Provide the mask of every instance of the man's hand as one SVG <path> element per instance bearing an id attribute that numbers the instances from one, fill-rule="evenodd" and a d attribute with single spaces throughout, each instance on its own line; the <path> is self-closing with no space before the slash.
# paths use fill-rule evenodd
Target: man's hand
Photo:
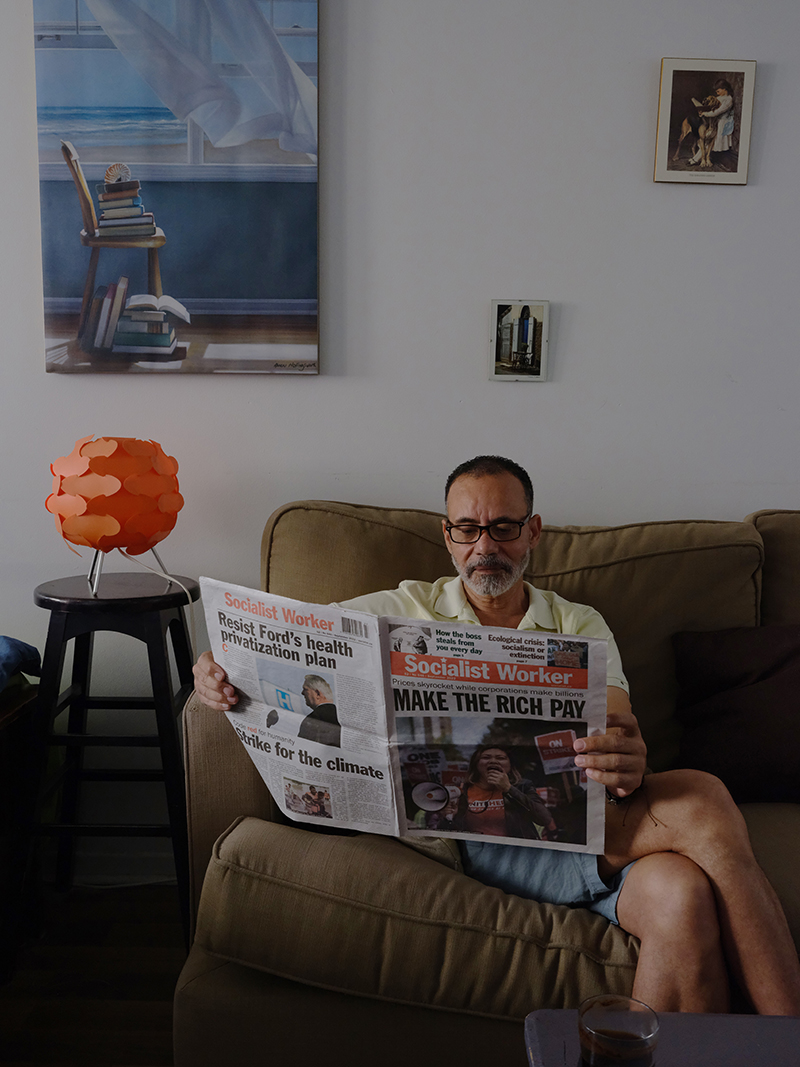
<path id="1" fill-rule="evenodd" d="M 586 771 L 588 777 L 601 783 L 613 794 L 624 798 L 640 786 L 646 767 L 646 747 L 641 735 L 637 721 L 632 712 L 627 694 L 619 687 L 609 686 L 608 691 L 607 730 L 606 734 L 577 739 L 574 746 L 577 753 L 575 764 Z"/>
<path id="2" fill-rule="evenodd" d="M 228 681 L 225 672 L 214 661 L 210 652 L 204 652 L 199 658 L 193 668 L 193 672 L 195 680 L 195 691 L 203 703 L 210 708 L 221 711 L 226 711 L 238 702 L 238 696 L 234 688 Z"/>

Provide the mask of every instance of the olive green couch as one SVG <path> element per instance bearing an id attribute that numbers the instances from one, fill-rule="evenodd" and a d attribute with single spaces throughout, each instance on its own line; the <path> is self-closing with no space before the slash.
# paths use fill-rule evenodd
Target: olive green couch
<path id="1" fill-rule="evenodd" d="M 190 846 L 197 929 L 175 996 L 175 1063 L 177 1067 L 294 1062 L 329 1065 L 490 1062 L 524 1064 L 522 1019 L 540 1007 L 571 1007 L 600 990 L 630 991 L 637 958 L 636 940 L 591 912 L 525 901 L 475 882 L 460 872 L 456 851 L 445 844 L 428 856 L 397 840 L 364 834 L 320 833 L 287 822 L 276 808 L 225 717 L 191 699 L 184 714 Z M 534 583 L 599 609 L 616 635 L 654 770 L 667 769 L 677 760 L 681 729 L 675 717 L 676 683 L 671 638 L 674 633 L 800 622 L 800 512 L 760 512 L 740 522 L 672 521 L 609 527 L 546 527 L 529 576 Z M 262 541 L 262 587 L 273 592 L 322 604 L 394 585 L 407 577 L 431 580 L 453 571 L 441 538 L 440 516 L 429 512 L 311 501 L 289 504 L 269 518 Z M 782 899 L 795 939 L 800 944 L 800 894 L 795 859 L 800 849 L 800 805 L 760 803 L 743 806 L 758 857 Z"/>

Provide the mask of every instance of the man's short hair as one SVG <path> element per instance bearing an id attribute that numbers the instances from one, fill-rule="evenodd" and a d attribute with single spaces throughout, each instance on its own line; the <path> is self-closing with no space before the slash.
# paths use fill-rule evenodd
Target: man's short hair
<path id="1" fill-rule="evenodd" d="M 528 514 L 533 514 L 534 493 L 531 480 L 527 472 L 518 464 L 504 457 L 493 455 L 480 455 L 459 465 L 452 471 L 447 480 L 445 490 L 445 506 L 453 482 L 458 478 L 466 475 L 476 477 L 509 473 L 521 483 L 525 497 Z"/>
<path id="2" fill-rule="evenodd" d="M 318 675 L 310 674 L 304 678 L 304 685 L 311 689 L 315 690 L 321 693 L 330 700 L 332 697 L 332 690 L 330 684 L 324 679 Z"/>

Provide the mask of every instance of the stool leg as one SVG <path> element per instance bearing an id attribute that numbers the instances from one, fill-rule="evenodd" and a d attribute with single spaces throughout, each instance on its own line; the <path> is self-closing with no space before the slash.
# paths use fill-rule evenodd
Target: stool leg
<path id="1" fill-rule="evenodd" d="M 27 849 L 25 881 L 29 884 L 33 881 L 33 874 L 37 861 L 38 828 L 42 824 L 44 803 L 46 795 L 49 739 L 59 698 L 67 641 L 67 615 L 59 612 L 51 612 L 35 709 L 30 726 L 27 762 L 28 773 L 36 784 L 32 787 L 33 800 L 26 814 L 24 830 L 27 841 Z"/>
<path id="2" fill-rule="evenodd" d="M 169 610 L 147 621 L 146 640 L 161 754 L 179 897 L 181 916 L 187 947 L 189 939 L 189 881 L 188 836 L 183 764 L 174 706 L 174 699 L 169 667 L 165 617 L 170 615 Z"/>
<path id="3" fill-rule="evenodd" d="M 185 619 L 185 608 L 175 609 L 175 618 L 169 623 L 169 630 L 173 649 L 180 687 L 179 696 L 176 701 L 176 714 L 179 714 L 194 687 L 193 664 L 193 656 Z"/>
<path id="4" fill-rule="evenodd" d="M 60 613 L 52 612 L 49 624 L 37 697 L 36 720 L 36 729 L 34 735 L 34 743 L 43 769 L 46 762 L 47 744 L 52 725 L 59 696 L 67 641 L 67 615 Z"/>
<path id="5" fill-rule="evenodd" d="M 87 733 L 87 718 L 86 699 L 89 694 L 89 685 L 95 633 L 84 633 L 75 637 L 74 645 L 72 675 L 72 695 L 70 699 L 67 728 L 69 733 L 83 735 Z M 62 789 L 59 822 L 73 825 L 77 823 L 84 758 L 84 748 L 79 745 L 68 745 L 65 751 L 63 785 Z M 74 835 L 64 832 L 59 835 L 56 872 L 56 887 L 64 889 L 72 884 L 74 862 Z"/>

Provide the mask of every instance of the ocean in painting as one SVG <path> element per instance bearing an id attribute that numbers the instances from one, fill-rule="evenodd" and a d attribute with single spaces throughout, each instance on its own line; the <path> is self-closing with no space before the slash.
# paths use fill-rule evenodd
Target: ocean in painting
<path id="1" fill-rule="evenodd" d="M 67 140 L 83 148 L 110 145 L 162 145 L 185 144 L 187 139 L 187 124 L 179 120 L 166 108 L 105 107 L 39 107 L 38 112 L 39 150 L 59 150 L 61 140 Z"/>

